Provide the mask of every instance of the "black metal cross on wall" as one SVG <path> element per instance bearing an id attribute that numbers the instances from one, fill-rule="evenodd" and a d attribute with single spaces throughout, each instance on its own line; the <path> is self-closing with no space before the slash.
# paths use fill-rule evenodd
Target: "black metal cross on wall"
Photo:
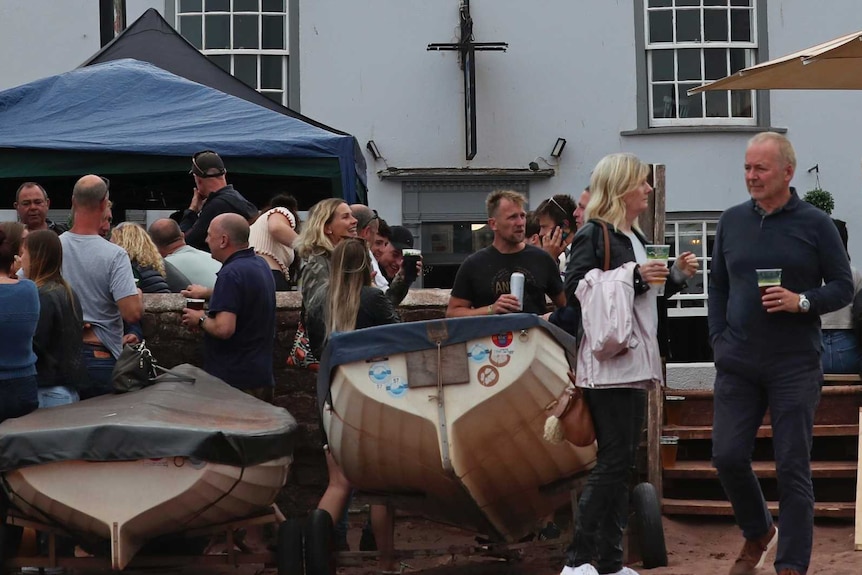
<path id="1" fill-rule="evenodd" d="M 506 51 L 508 44 L 504 42 L 474 42 L 473 31 L 473 22 L 470 12 L 469 0 L 462 0 L 459 8 L 460 24 L 460 35 L 458 43 L 436 43 L 428 44 L 427 50 L 432 51 L 447 50 L 458 51 L 460 55 L 460 66 L 463 72 L 465 103 L 465 139 L 466 159 L 471 160 L 475 157 L 477 150 L 475 64 L 475 51 Z"/>

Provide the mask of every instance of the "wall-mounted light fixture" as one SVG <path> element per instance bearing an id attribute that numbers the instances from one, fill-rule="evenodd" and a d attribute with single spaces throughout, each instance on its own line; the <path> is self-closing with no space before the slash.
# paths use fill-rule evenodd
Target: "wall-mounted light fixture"
<path id="1" fill-rule="evenodd" d="M 551 157 L 556 158 L 560 157 L 566 145 L 566 139 L 562 138 L 557 138 L 557 139 L 550 154 Z"/>
<path id="2" fill-rule="evenodd" d="M 370 152 L 374 160 L 379 160 L 383 158 L 383 157 L 376 144 L 373 140 L 369 140 L 366 145 L 366 149 Z"/>

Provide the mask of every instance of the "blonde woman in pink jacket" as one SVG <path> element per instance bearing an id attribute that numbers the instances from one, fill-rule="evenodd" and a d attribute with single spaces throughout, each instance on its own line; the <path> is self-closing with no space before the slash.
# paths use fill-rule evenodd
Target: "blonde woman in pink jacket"
<path id="1" fill-rule="evenodd" d="M 600 363 L 616 360 L 598 353 L 598 364 L 578 375 L 578 386 L 582 387 L 594 421 L 598 445 L 597 461 L 579 501 L 574 539 L 567 550 L 566 563 L 560 575 L 637 575 L 635 571 L 623 565 L 622 534 L 627 522 L 629 475 L 634 466 L 636 450 L 644 423 L 647 386 L 657 384 L 656 371 L 651 365 L 631 371 L 633 381 L 613 380 L 613 385 L 607 385 L 607 374 L 625 372 Z M 686 279 L 692 277 L 698 268 L 696 257 L 688 252 L 679 255 L 670 271 L 664 263 L 647 261 L 645 246 L 647 242 L 637 225 L 638 216 L 646 210 L 652 189 L 647 181 L 649 167 L 632 154 L 613 154 L 602 159 L 593 170 L 590 186 L 590 199 L 584 218 L 586 222 L 574 238 L 566 272 L 565 288 L 569 305 L 580 316 L 580 306 L 575 294 L 579 284 L 593 269 L 603 270 L 605 245 L 602 223 L 607 226 L 611 274 L 625 274 L 632 287 L 625 290 L 634 301 L 631 309 L 640 314 L 650 314 L 648 324 L 652 327 L 657 311 L 656 297 L 669 297 L 684 287 Z M 652 365 L 658 354 L 657 337 L 654 330 L 643 344 L 652 347 L 652 353 L 643 355 L 643 360 Z M 664 296 L 657 296 L 649 284 L 667 282 Z"/>

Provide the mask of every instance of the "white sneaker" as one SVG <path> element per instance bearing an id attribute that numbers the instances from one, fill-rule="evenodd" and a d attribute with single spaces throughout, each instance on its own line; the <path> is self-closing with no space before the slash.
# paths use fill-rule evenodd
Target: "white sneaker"
<path id="1" fill-rule="evenodd" d="M 632 569 L 624 566 L 622 569 L 611 575 L 638 575 L 638 573 Z"/>
<path id="2" fill-rule="evenodd" d="M 599 575 L 596 569 L 591 564 L 587 563 L 576 567 L 565 566 L 562 571 L 560 575 Z"/>

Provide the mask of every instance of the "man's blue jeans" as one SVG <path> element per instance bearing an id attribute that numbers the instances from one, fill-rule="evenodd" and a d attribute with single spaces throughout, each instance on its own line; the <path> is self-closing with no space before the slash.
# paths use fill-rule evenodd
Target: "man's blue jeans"
<path id="1" fill-rule="evenodd" d="M 81 400 L 101 395 L 113 393 L 112 376 L 113 370 L 116 360 L 104 346 L 84 343 L 82 347 L 82 356 L 90 381 L 90 386 L 81 388 L 78 390 Z"/>
<path id="2" fill-rule="evenodd" d="M 823 330 L 822 335 L 823 352 L 822 357 L 822 368 L 824 373 L 845 374 L 859 374 L 862 369 L 862 356 L 853 330 L 848 329 L 844 330 Z"/>
<path id="3" fill-rule="evenodd" d="M 779 541 L 775 567 L 777 571 L 788 568 L 805 573 L 809 565 L 813 536 L 814 495 L 810 467 L 814 414 L 819 403 L 822 375 L 819 352 L 815 349 L 807 353 L 778 351 L 758 352 L 751 349 L 750 344 L 727 341 L 723 335 L 715 343 L 715 362 L 717 373 L 714 392 L 713 461 L 726 494 L 733 507 L 736 520 L 746 539 L 756 539 L 766 534 L 772 522 L 760 485 L 752 469 L 751 460 L 757 432 L 768 407 L 770 413 L 780 501 Z"/>
<path id="4" fill-rule="evenodd" d="M 598 573 L 615 573 L 621 569 L 623 560 L 622 536 L 628 520 L 630 479 L 644 423 L 646 399 L 646 390 L 630 388 L 614 388 L 610 389 L 583 389 L 594 421 L 598 445 L 597 462 L 589 476 L 584 490 L 579 499 L 574 538 L 567 550 L 566 564 L 575 567 L 588 563 L 596 556 Z"/>

